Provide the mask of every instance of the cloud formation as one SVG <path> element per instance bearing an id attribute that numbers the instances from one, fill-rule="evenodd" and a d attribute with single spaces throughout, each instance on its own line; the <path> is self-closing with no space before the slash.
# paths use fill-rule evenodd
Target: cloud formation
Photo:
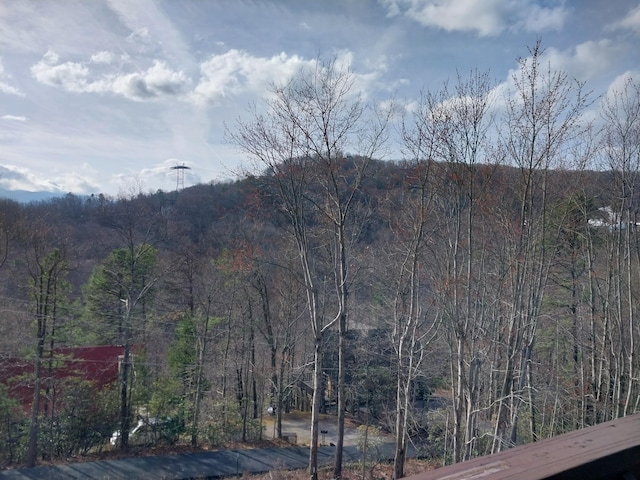
<path id="1" fill-rule="evenodd" d="M 26 122 L 27 118 L 24 116 L 6 115 L 2 115 L 4 116 L 0 116 L 0 120 L 14 121 L 21 122 Z"/>
<path id="2" fill-rule="evenodd" d="M 109 77 L 95 84 L 98 90 L 118 94 L 130 99 L 139 101 L 156 98 L 162 96 L 178 96 L 185 93 L 191 81 L 182 71 L 178 71 L 172 70 L 164 61 L 154 60 L 152 67 L 141 73 L 134 73 L 126 75 Z"/>
<path id="3" fill-rule="evenodd" d="M 54 52 L 49 50 L 40 61 L 31 67 L 32 76 L 39 82 L 49 86 L 58 87 L 70 92 L 81 93 L 109 93 L 137 101 L 153 99 L 163 96 L 178 96 L 186 92 L 191 81 L 183 72 L 171 69 L 164 61 L 154 60 L 152 66 L 145 71 L 132 73 L 92 73 L 88 65 L 92 62 L 99 64 L 111 64 L 116 57 L 112 54 L 103 50 L 91 56 L 91 61 L 86 64 L 81 62 L 69 62 L 60 63 L 60 57 Z"/>
<path id="4" fill-rule="evenodd" d="M 14 95 L 24 97 L 24 93 L 19 90 L 19 89 L 8 84 L 4 82 L 0 81 L 0 93 L 2 93 L 10 95 Z"/>
<path id="5" fill-rule="evenodd" d="M 224 100 L 246 94 L 261 96 L 266 93 L 270 84 L 286 81 L 302 68 L 315 66 L 316 59 L 304 59 L 299 56 L 282 53 L 269 57 L 254 56 L 243 50 L 231 49 L 224 53 L 211 56 L 200 64 L 200 76 L 196 85 L 192 89 L 192 80 L 181 70 L 173 70 L 165 61 L 154 60 L 148 69 L 133 73 L 111 72 L 109 68 L 116 69 L 116 59 L 121 63 L 132 63 L 127 56 L 119 56 L 107 51 L 101 51 L 91 55 L 88 62 L 61 62 L 60 56 L 50 49 L 41 60 L 31 67 L 32 76 L 42 84 L 63 89 L 68 92 L 110 94 L 136 101 L 145 101 L 168 97 L 184 100 L 201 107 L 221 104 Z M 387 67 L 384 62 L 380 62 L 375 70 L 355 76 L 356 88 L 363 93 L 374 87 L 377 79 Z M 336 57 L 336 62 L 349 69 L 354 57 L 350 51 L 342 51 Z"/>
<path id="6" fill-rule="evenodd" d="M 296 55 L 290 56 L 284 53 L 267 58 L 253 56 L 242 50 L 233 49 L 224 53 L 211 56 L 200 65 L 200 77 L 195 88 L 191 89 L 192 80 L 183 71 L 171 69 L 165 61 L 154 60 L 149 68 L 143 71 L 128 73 L 112 73 L 107 69 L 119 58 L 109 51 L 101 51 L 93 54 L 88 62 L 61 62 L 60 56 L 51 50 L 45 53 L 41 60 L 31 67 L 32 76 L 40 83 L 48 86 L 60 88 L 68 92 L 112 94 L 136 101 L 145 101 L 165 97 L 174 97 L 184 99 L 199 106 L 217 105 L 226 98 L 248 93 L 262 95 L 273 81 L 285 81 L 290 78 L 303 66 L 312 66 L 316 60 L 305 60 Z M 122 62 L 129 63 L 128 57 L 119 57 Z"/>
<path id="7" fill-rule="evenodd" d="M 232 49 L 224 53 L 212 56 L 200 65 L 201 78 L 191 97 L 192 101 L 198 105 L 217 104 L 227 97 L 249 92 L 261 94 L 265 92 L 269 84 L 274 81 L 285 81 L 293 76 L 299 68 L 305 65 L 311 65 L 313 61 L 304 60 L 298 56 L 289 56 L 284 53 L 268 58 L 255 57 L 243 50 Z"/>
<path id="8" fill-rule="evenodd" d="M 117 57 L 112 52 L 106 51 L 100 51 L 90 57 L 91 62 L 99 64 L 110 64 L 114 62 Z"/>
<path id="9" fill-rule="evenodd" d="M 4 72 L 4 68 L 2 63 L 2 59 L 0 57 L 0 93 L 11 95 L 15 95 L 17 96 L 24 97 L 24 93 L 20 91 L 17 87 L 14 87 L 4 81 L 8 77 Z"/>
<path id="10" fill-rule="evenodd" d="M 21 190 L 34 192 L 39 191 L 60 192 L 60 186 L 53 180 L 46 180 L 38 178 L 27 169 L 12 165 L 0 165 L 0 187 L 10 190 Z"/>
<path id="11" fill-rule="evenodd" d="M 633 30 L 636 34 L 640 35 L 640 3 L 638 6 L 629 11 L 628 15 L 624 18 L 613 25 L 614 28 L 618 28 L 627 29 Z"/>
<path id="12" fill-rule="evenodd" d="M 489 72 L 497 84 L 496 91 L 508 91 L 517 57 L 528 55 L 526 46 L 541 37 L 547 63 L 588 84 L 584 87 L 598 95 L 620 85 L 627 75 L 638 75 L 635 40 L 640 32 L 640 0 L 470 0 L 417 0 L 258 2 L 180 0 L 95 0 L 85 2 L 23 0 L 0 3 L 0 163 L 20 166 L 73 192 L 114 192 L 133 178 L 141 178 L 151 189 L 176 187 L 169 167 L 155 168 L 168 158 L 186 162 L 206 181 L 231 177 L 247 159 L 224 141 L 225 123 L 244 114 L 246 107 L 268 95 L 270 83 L 283 84 L 303 68 L 313 68 L 317 59 L 334 60 L 353 74 L 353 92 L 377 106 L 395 99 L 411 106 L 420 89 L 434 89 L 473 68 Z M 93 167 L 92 171 L 79 168 L 85 162 Z"/>
<path id="13" fill-rule="evenodd" d="M 72 92 L 80 92 L 87 91 L 89 69 L 84 65 L 80 63 L 72 62 L 59 63 L 60 59 L 58 54 L 51 50 L 48 50 L 39 62 L 31 67 L 31 71 L 34 78 L 39 82 L 45 85 L 59 87 Z"/>
<path id="14" fill-rule="evenodd" d="M 506 30 L 537 32 L 548 30 L 558 30 L 563 26 L 568 13 L 561 3 L 551 7 L 541 6 L 529 0 L 485 0 L 481 2 L 474 0 L 379 0 L 387 9 L 389 16 L 405 15 L 426 27 L 438 28 L 450 32 L 459 31 L 474 32 L 480 36 L 495 36 Z"/>
<path id="15" fill-rule="evenodd" d="M 547 49 L 545 53 L 545 58 L 550 64 L 555 69 L 566 71 L 569 75 L 581 81 L 587 81 L 601 74 L 606 73 L 614 60 L 616 58 L 623 54 L 623 47 L 607 39 L 602 39 L 595 41 L 588 41 L 578 44 L 574 48 L 564 51 L 560 51 L 554 48 Z"/>

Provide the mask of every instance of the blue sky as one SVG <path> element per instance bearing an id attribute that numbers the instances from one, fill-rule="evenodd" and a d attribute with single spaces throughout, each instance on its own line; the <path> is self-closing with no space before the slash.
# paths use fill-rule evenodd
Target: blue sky
<path id="1" fill-rule="evenodd" d="M 171 166 L 189 165 L 184 186 L 232 178 L 243 156 L 224 140 L 224 124 L 233 125 L 237 117 L 246 115 L 248 105 L 264 97 L 271 82 L 281 82 L 318 57 L 336 58 L 349 65 L 363 94 L 372 102 L 384 101 L 393 96 L 408 104 L 425 89 L 437 89 L 442 83 L 474 68 L 488 72 L 498 85 L 507 82 L 518 58 L 528 56 L 528 48 L 540 38 L 550 64 L 583 82 L 599 96 L 629 76 L 640 77 L 640 0 L 101 0 L 0 0 L 0 188 L 15 190 L 118 194 L 176 189 L 176 176 Z"/>

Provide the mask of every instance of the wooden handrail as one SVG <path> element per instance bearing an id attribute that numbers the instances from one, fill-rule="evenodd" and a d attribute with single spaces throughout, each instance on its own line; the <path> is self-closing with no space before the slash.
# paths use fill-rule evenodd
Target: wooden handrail
<path id="1" fill-rule="evenodd" d="M 564 434 L 544 440 L 516 447 L 499 453 L 478 458 L 408 477 L 407 480 L 475 480 L 479 479 L 502 480 L 575 479 L 607 480 L 611 479 L 640 480 L 640 413 Z"/>

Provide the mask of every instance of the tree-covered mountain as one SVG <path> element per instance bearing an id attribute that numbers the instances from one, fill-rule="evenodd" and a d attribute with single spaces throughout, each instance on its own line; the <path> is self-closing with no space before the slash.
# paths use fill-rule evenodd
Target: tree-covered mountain
<path id="1" fill-rule="evenodd" d="M 497 120 L 486 103 L 493 93 L 484 76 L 473 74 L 451 91 L 426 94 L 399 126 L 407 157 L 392 163 L 364 153 L 345 156 L 342 139 L 351 134 L 375 151 L 390 117 L 359 123 L 365 114 L 358 99 L 348 94 L 349 76 L 332 64 L 274 92 L 269 118 L 258 112 L 229 135 L 260 168 L 237 181 L 194 186 L 183 190 L 116 198 L 67 196 L 29 204 L 0 202 L 1 362 L 32 361 L 34 371 L 19 378 L 4 378 L 0 398 L 0 451 L 7 462 L 35 462 L 35 452 L 50 457 L 104 447 L 111 431 L 124 449 L 137 416 L 166 420 L 158 440 L 213 444 L 262 438 L 261 418 L 270 406 L 278 419 L 276 432 L 281 435 L 281 412 L 297 409 L 348 414 L 396 433 L 396 477 L 401 477 L 408 438 L 447 461 L 459 461 L 639 411 L 640 407 L 640 341 L 638 283 L 640 276 L 639 196 L 640 164 L 640 87 L 632 83 L 602 105 L 603 129 L 592 135 L 584 116 L 586 103 L 565 77 L 540 70 L 533 56 L 514 79 L 518 94 L 505 99 L 505 115 Z M 101 396 L 105 408 L 78 423 L 76 416 L 88 414 L 53 371 L 70 359 L 57 358 L 60 347 L 121 344 L 120 375 L 111 389 L 92 390 L 91 378 L 75 378 L 90 395 Z M 10 394 L 19 382 L 37 385 L 31 402 L 20 405 Z"/>

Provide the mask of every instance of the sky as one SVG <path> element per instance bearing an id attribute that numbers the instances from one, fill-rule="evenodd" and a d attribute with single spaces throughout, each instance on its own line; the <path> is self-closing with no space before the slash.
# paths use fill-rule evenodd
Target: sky
<path id="1" fill-rule="evenodd" d="M 335 58 L 349 66 L 365 99 L 377 103 L 393 97 L 409 104 L 425 90 L 436 89 L 473 69 L 487 73 L 498 85 L 507 83 L 518 62 L 539 39 L 549 62 L 600 95 L 621 84 L 625 78 L 640 79 L 640 0 L 90 0 L 0 0 L 0 188 L 8 190 L 46 191 L 58 193 L 124 195 L 134 192 L 174 191 L 179 185 L 176 166 L 184 166 L 184 186 L 232 179 L 246 158 L 225 139 L 225 126 L 232 129 L 238 118 L 248 119 L 248 106 L 265 97 L 272 82 L 281 83 L 318 58 Z"/>

